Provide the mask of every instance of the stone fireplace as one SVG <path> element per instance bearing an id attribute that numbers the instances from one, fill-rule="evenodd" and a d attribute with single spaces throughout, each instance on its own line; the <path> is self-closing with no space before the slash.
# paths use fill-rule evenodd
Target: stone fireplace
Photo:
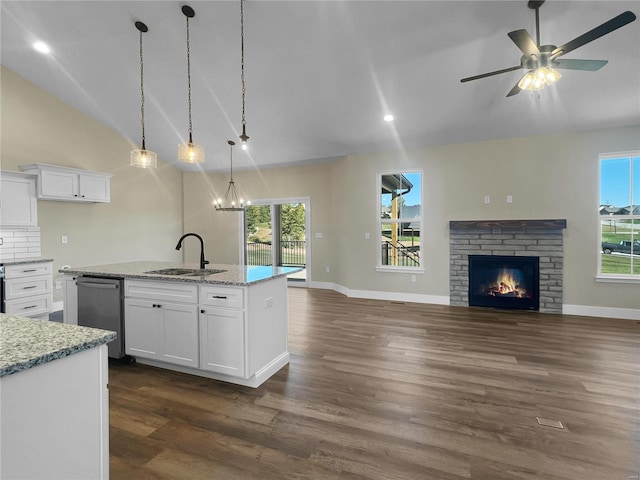
<path id="1" fill-rule="evenodd" d="M 537 289 L 538 299 L 538 308 L 525 307 L 547 313 L 562 313 L 563 293 L 563 231 L 566 227 L 566 220 L 502 220 L 450 221 L 450 304 L 456 306 L 470 306 L 469 287 L 470 283 L 469 270 L 469 256 L 530 257 L 537 257 L 538 269 Z M 503 308 L 521 308 L 507 306 Z M 472 305 L 478 303 L 472 300 Z"/>

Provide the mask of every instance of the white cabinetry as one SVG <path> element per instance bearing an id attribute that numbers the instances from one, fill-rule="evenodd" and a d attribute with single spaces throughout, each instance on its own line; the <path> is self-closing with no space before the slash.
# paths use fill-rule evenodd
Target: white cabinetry
<path id="1" fill-rule="evenodd" d="M 2 447 L 0 454 L 0 479 L 22 479 L 109 480 L 109 440 L 108 365 L 106 344 L 69 356 L 0 378 L 0 443 Z"/>
<path id="2" fill-rule="evenodd" d="M 48 315 L 52 309 L 52 262 L 46 262 L 5 266 L 5 278 L 4 282 L 5 298 L 5 309 L 7 314 L 32 317 L 48 321 Z"/>
<path id="3" fill-rule="evenodd" d="M 78 297 L 76 281 L 77 275 L 64 274 L 62 279 L 63 291 L 63 323 L 77 325 L 78 323 Z"/>
<path id="4" fill-rule="evenodd" d="M 103 173 L 79 169 L 36 163 L 37 164 L 22 165 L 21 169 L 26 172 L 38 175 L 37 186 L 37 198 L 44 200 L 72 201 L 87 202 L 110 202 L 110 180 L 112 175 Z"/>
<path id="5" fill-rule="evenodd" d="M 0 225 L 4 226 L 21 227 L 33 227 L 37 225 L 36 176 L 17 172 L 3 171 L 0 174 Z"/>
<path id="6" fill-rule="evenodd" d="M 239 288 L 203 285 L 200 289 L 200 368 L 206 370 L 232 376 L 247 378 L 246 346 L 244 296 L 244 288 Z"/>
<path id="7" fill-rule="evenodd" d="M 287 292 L 286 277 L 282 276 L 244 286 L 190 282 L 125 279 L 125 351 L 142 363 L 256 388 L 288 362 L 287 339 Z"/>
<path id="8" fill-rule="evenodd" d="M 198 322 L 197 285 L 165 282 L 151 282 L 130 280 L 125 282 L 125 350 L 128 355 L 197 368 L 198 364 Z"/>

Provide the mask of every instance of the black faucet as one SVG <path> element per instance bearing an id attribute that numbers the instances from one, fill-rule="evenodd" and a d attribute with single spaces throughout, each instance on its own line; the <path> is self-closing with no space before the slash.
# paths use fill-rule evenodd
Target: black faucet
<path id="1" fill-rule="evenodd" d="M 200 270 L 204 270 L 206 264 L 209 264 L 209 261 L 205 260 L 204 249 L 204 242 L 201 236 L 195 233 L 185 233 L 179 240 L 176 246 L 176 250 L 180 250 L 182 246 L 182 243 L 185 238 L 189 236 L 193 236 L 199 239 L 201 245 L 200 264 Z"/>

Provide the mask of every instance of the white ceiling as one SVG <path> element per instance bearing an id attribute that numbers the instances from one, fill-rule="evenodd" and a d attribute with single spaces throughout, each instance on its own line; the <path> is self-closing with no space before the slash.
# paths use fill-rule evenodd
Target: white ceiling
<path id="1" fill-rule="evenodd" d="M 536 98 L 525 92 L 510 98 L 504 97 L 522 75 L 522 70 L 462 84 L 460 78 L 518 65 L 522 54 L 506 34 L 525 27 L 535 39 L 535 15 L 525 1 L 245 1 L 246 113 L 250 151 L 234 151 L 234 167 L 247 168 L 316 161 L 350 154 L 627 125 L 640 125 L 640 24 L 638 20 L 576 50 L 562 58 L 605 59 L 610 62 L 598 72 L 562 70 L 563 78 Z M 241 128 L 240 39 L 239 1 L 1 1 L 1 63 L 5 66 L 136 143 L 140 144 L 139 33 L 133 23 L 140 19 L 150 28 L 144 37 L 147 148 L 156 151 L 161 159 L 175 164 L 177 145 L 187 138 L 186 20 L 180 9 L 186 2 L 197 14 L 190 22 L 194 142 L 204 145 L 206 153 L 205 171 L 228 171 L 228 139 L 236 140 Z M 628 9 L 640 16 L 640 1 L 571 1 L 549 0 L 540 9 L 541 43 L 561 45 Z M 48 58 L 30 48 L 35 39 L 47 42 L 54 51 Z M 390 111 L 397 120 L 392 124 L 385 123 L 381 116 Z"/>

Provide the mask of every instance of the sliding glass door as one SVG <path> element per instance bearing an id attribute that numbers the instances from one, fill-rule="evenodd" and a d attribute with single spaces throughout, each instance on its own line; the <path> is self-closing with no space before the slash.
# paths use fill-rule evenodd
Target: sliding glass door
<path id="1" fill-rule="evenodd" d="M 309 245 L 307 241 L 307 235 L 309 220 L 308 209 L 309 199 L 281 199 L 277 200 L 254 201 L 252 205 L 246 208 L 244 219 L 245 257 L 245 264 L 251 265 L 297 266 L 304 269 L 288 277 L 289 285 L 307 286 L 307 260 L 309 256 Z"/>

